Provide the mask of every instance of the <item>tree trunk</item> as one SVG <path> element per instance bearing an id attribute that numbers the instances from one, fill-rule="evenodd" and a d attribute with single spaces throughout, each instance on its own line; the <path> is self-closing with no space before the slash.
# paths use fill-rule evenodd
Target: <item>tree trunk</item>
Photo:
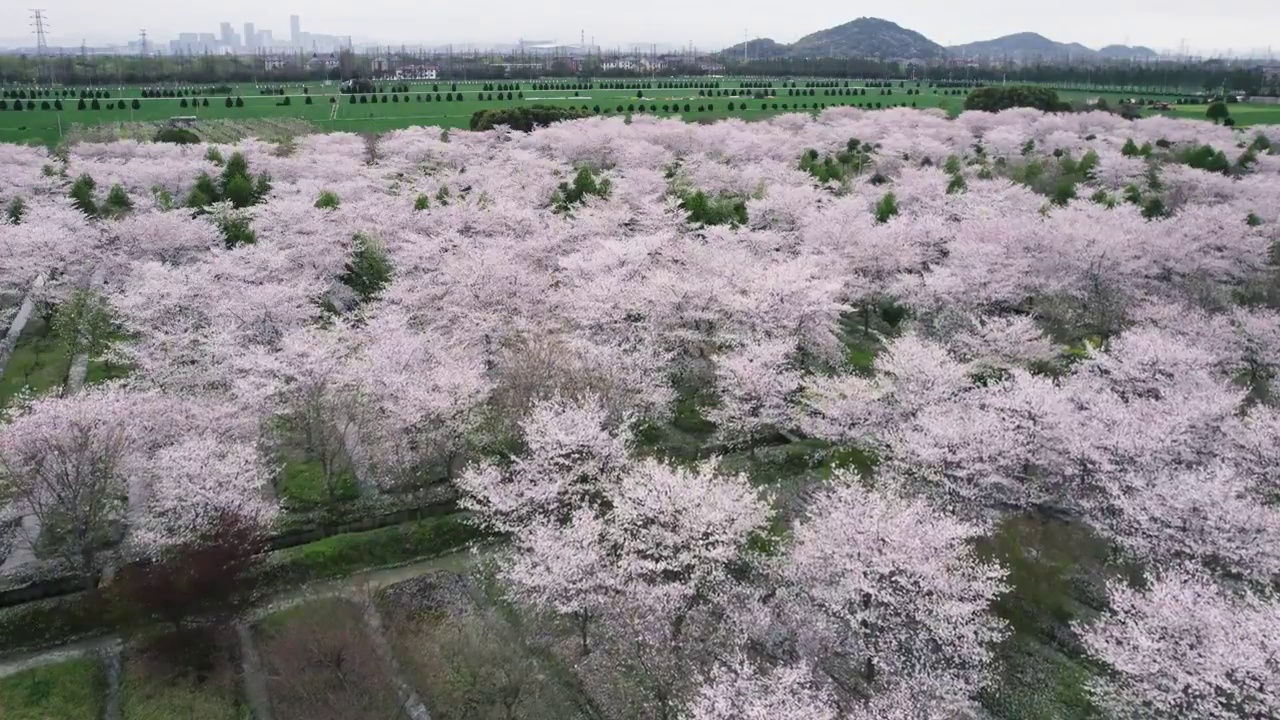
<path id="1" fill-rule="evenodd" d="M 581 646 L 581 654 L 584 657 L 590 654 L 590 650 L 588 642 L 588 634 L 589 614 L 585 611 L 578 611 L 578 627 Z"/>

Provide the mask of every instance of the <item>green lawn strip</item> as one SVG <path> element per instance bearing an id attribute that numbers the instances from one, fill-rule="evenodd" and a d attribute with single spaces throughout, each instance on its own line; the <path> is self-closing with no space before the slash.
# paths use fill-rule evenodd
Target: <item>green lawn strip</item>
<path id="1" fill-rule="evenodd" d="M 342 534 L 275 553 L 271 562 L 276 575 L 287 585 L 348 575 L 362 569 L 392 565 L 455 551 L 482 538 L 482 534 L 459 514 L 428 518 L 410 523 L 362 532 Z"/>
<path id="2" fill-rule="evenodd" d="M 70 369 L 71 361 L 65 343 L 51 332 L 42 320 L 33 317 L 28 322 L 0 378 L 0 407 L 6 406 L 10 400 L 28 386 L 36 394 L 47 392 L 61 387 Z"/>
<path id="3" fill-rule="evenodd" d="M 275 490 L 278 496 L 287 511 L 303 512 L 335 504 L 354 500 L 359 497 L 359 489 L 351 472 L 344 472 L 336 478 L 332 492 L 326 486 L 322 464 L 317 460 L 291 459 L 283 462 Z"/>
<path id="4" fill-rule="evenodd" d="M 218 656 L 215 666 L 210 671 L 199 674 L 174 668 L 165 662 L 150 658 L 134 648 L 125 654 L 121 682 L 121 720 L 251 720 L 251 710 L 239 700 L 237 670 L 231 658 L 224 654 Z"/>
<path id="5" fill-rule="evenodd" d="M 331 717 L 333 710 L 341 708 L 341 717 L 348 720 L 383 720 L 399 717 L 400 700 L 365 630 L 357 608 L 349 601 L 334 598 L 311 601 L 268 616 L 254 626 L 255 638 L 264 663 L 273 715 L 278 720 L 311 720 L 316 717 Z"/>
<path id="6" fill-rule="evenodd" d="M 879 95 L 880 88 L 869 88 L 866 95 L 821 94 L 864 89 L 862 80 L 848 80 L 850 88 L 814 88 L 814 95 L 786 95 L 786 89 L 775 87 L 776 97 L 757 99 L 741 95 L 699 96 L 696 88 L 653 88 L 641 90 L 645 97 L 637 99 L 635 90 L 603 89 L 581 90 L 576 98 L 571 90 L 533 90 L 531 82 L 521 81 L 523 98 L 480 100 L 480 95 L 488 96 L 481 83 L 458 83 L 463 100 L 443 100 L 453 92 L 450 84 L 410 83 L 409 93 L 373 93 L 364 104 L 355 96 L 337 94 L 336 87 L 310 84 L 312 105 L 295 85 L 285 85 L 290 104 L 282 106 L 283 96 L 258 94 L 254 87 L 234 87 L 244 106 L 226 108 L 224 95 L 208 95 L 209 105 L 181 107 L 181 98 L 138 98 L 139 89 L 128 88 L 126 107 L 106 110 L 105 103 L 119 103 L 119 92 L 114 90 L 112 99 L 100 99 L 100 110 L 76 110 L 78 99 L 63 99 L 64 111 L 42 109 L 0 112 L 0 141 L 56 144 L 73 124 L 85 125 L 164 121 L 184 115 L 202 120 L 219 119 L 246 120 L 281 118 L 307 120 L 328 131 L 379 132 L 415 126 L 467 127 L 471 115 L 478 110 L 542 103 L 555 106 L 598 107 L 618 115 L 617 107 L 658 105 L 657 115 L 704 122 L 731 116 L 754 121 L 785 112 L 814 112 L 822 106 L 891 106 L 942 107 L 952 116 L 961 111 L 965 95 L 925 86 L 893 87 L 891 95 Z M 1099 97 L 1114 106 L 1129 98 L 1172 101 L 1179 97 L 1171 93 L 1080 89 L 1057 91 L 1063 100 L 1078 102 Z M 1280 122 L 1280 107 L 1237 104 L 1231 107 L 1239 125 Z M 1170 113 L 1180 116 L 1203 118 L 1204 106 L 1174 105 Z M 741 90 L 740 81 L 722 80 L 720 91 Z M 697 112 L 698 105 L 709 105 L 714 109 Z M 676 105 L 663 113 L 662 104 Z M 907 89 L 919 90 L 921 94 L 906 94 Z M 140 104 L 136 110 L 131 106 L 134 99 Z M 336 118 L 330 119 L 336 105 Z"/>
<path id="7" fill-rule="evenodd" d="M 98 662 L 91 658 L 82 658 L 25 671 L 0 679 L 0 720 L 95 720 L 100 716 L 105 686 L 102 670 Z"/>

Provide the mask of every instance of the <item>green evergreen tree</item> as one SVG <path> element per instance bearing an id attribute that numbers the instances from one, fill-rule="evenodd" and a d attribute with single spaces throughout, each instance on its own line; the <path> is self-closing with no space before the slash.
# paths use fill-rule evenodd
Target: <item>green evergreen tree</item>
<path id="1" fill-rule="evenodd" d="M 896 197 L 893 192 L 887 192 L 875 206 L 874 216 L 877 223 L 885 223 L 891 218 L 899 214 L 899 208 L 897 204 Z"/>
<path id="2" fill-rule="evenodd" d="M 87 173 L 79 176 L 74 182 L 69 193 L 73 206 L 89 216 L 97 216 L 98 210 L 93 195 L 96 185 L 95 181 Z"/>
<path id="3" fill-rule="evenodd" d="M 351 255 L 339 280 L 350 288 L 363 303 L 375 298 L 390 281 L 393 269 L 388 255 L 378 242 L 361 234 L 356 234 L 353 239 L 353 245 Z"/>
<path id="4" fill-rule="evenodd" d="M 126 191 L 120 184 L 113 185 L 108 194 L 105 205 L 108 214 L 114 217 L 121 217 L 133 208 L 133 204 Z"/>

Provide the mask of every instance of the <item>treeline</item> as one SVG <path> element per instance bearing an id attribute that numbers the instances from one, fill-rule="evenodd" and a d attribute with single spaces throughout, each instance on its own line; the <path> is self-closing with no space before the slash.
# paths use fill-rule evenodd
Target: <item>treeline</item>
<path id="1" fill-rule="evenodd" d="M 726 60 L 726 70 L 730 75 L 892 79 L 907 77 L 935 82 L 944 81 L 967 83 L 1032 83 L 1071 87 L 1109 86 L 1120 90 L 1177 92 L 1181 90 L 1226 90 L 1255 94 L 1280 94 L 1280 78 L 1269 77 L 1259 68 L 1227 65 L 1218 61 L 1200 62 L 1122 63 L 1098 65 L 1032 64 L 1011 68 L 977 67 L 926 66 L 861 58 L 817 58 L 753 60 L 745 63 Z"/>
<path id="2" fill-rule="evenodd" d="M 1061 88 L 1107 87 L 1122 91 L 1149 92 L 1225 90 L 1255 94 L 1280 94 L 1280 77 L 1267 77 L 1261 68 L 1218 62 L 1119 62 L 1095 65 L 1038 63 L 1009 68 L 928 66 L 863 58 L 764 59 L 745 62 L 724 57 L 725 72 L 732 76 L 855 78 L 878 80 L 910 78 L 935 82 L 986 83 L 1000 82 L 1049 84 Z M 81 86 L 181 84 L 198 86 L 248 82 L 276 84 L 372 77 L 372 56 L 345 51 L 331 55 L 302 53 L 286 57 L 287 63 L 267 69 L 261 57 L 206 54 L 151 57 L 65 54 L 42 57 L 0 56 L 0 83 L 77 85 Z M 644 71 L 602 68 L 600 57 L 589 57 L 584 63 L 522 55 L 390 53 L 391 67 L 431 64 L 438 68 L 439 78 L 505 82 L 551 78 L 580 81 L 587 76 L 643 79 L 700 76 L 708 73 L 701 65 L 674 59 L 661 69 Z"/>

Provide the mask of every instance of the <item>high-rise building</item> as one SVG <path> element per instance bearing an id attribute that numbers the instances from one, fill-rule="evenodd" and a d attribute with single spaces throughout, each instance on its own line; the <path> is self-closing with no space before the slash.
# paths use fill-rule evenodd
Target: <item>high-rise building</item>
<path id="1" fill-rule="evenodd" d="M 258 48 L 270 48 L 274 47 L 274 41 L 272 35 L 272 31 L 268 29 L 269 30 L 261 30 L 257 31 L 257 36 L 256 43 Z"/>
<path id="2" fill-rule="evenodd" d="M 254 23 L 250 22 L 245 22 L 243 28 L 243 39 L 245 47 L 251 49 L 257 46 L 257 34 L 255 31 Z"/>
<path id="3" fill-rule="evenodd" d="M 296 15 L 290 15 L 290 43 L 295 46 L 300 46 L 302 43 L 300 23 L 300 16 Z"/>
<path id="4" fill-rule="evenodd" d="M 221 36 L 221 41 L 224 46 L 231 48 L 235 48 L 237 45 L 237 37 L 230 22 L 224 22 L 220 24 Z"/>

